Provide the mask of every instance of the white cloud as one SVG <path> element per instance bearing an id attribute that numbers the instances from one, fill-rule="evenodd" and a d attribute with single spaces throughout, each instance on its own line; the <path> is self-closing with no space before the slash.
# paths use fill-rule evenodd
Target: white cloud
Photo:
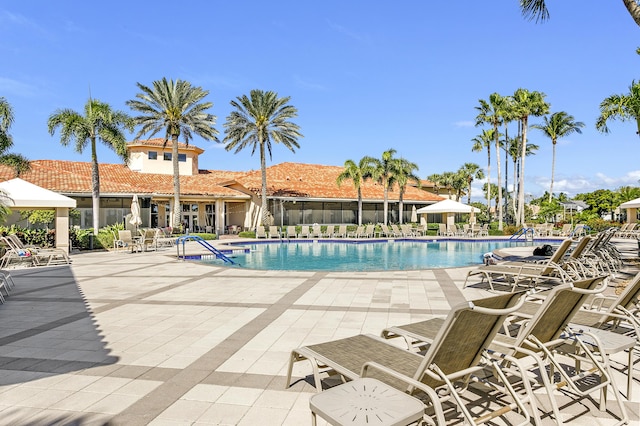
<path id="1" fill-rule="evenodd" d="M 30 85 L 14 79 L 6 78 L 0 76 L 0 93 L 7 93 L 15 95 L 28 97 L 34 95 L 37 91 L 36 87 Z"/>
<path id="2" fill-rule="evenodd" d="M 331 21 L 327 21 L 330 28 L 336 32 L 344 35 L 356 41 L 361 42 L 369 42 L 369 37 L 365 34 L 361 34 L 341 25 L 338 24 Z"/>
<path id="3" fill-rule="evenodd" d="M 467 121 L 462 120 L 464 121 L 460 121 L 454 122 L 454 126 L 457 127 L 466 128 L 470 128 L 475 127 L 475 122 L 466 120 Z"/>
<path id="4" fill-rule="evenodd" d="M 298 75 L 294 75 L 293 78 L 295 85 L 298 87 L 305 89 L 317 91 L 325 91 L 326 87 L 321 84 L 308 81 L 303 79 Z"/>

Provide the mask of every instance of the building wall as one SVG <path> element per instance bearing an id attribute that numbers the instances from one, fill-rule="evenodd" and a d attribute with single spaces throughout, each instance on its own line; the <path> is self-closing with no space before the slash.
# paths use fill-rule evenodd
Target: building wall
<path id="1" fill-rule="evenodd" d="M 173 174 L 173 163 L 170 157 L 172 154 L 170 144 L 165 149 L 158 147 L 143 147 L 130 149 L 130 158 L 129 167 L 132 171 L 136 171 L 142 173 L 169 174 Z M 179 153 L 184 155 L 184 161 L 179 161 L 179 171 L 180 175 L 194 175 L 198 173 L 198 158 L 193 151 Z M 164 157 L 168 155 L 168 160 Z"/>

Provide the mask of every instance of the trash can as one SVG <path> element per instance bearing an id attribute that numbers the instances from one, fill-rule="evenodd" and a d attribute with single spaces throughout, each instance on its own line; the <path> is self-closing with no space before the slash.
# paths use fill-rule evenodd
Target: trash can
<path id="1" fill-rule="evenodd" d="M 94 235 L 92 232 L 89 236 L 89 250 L 93 250 L 94 248 Z"/>

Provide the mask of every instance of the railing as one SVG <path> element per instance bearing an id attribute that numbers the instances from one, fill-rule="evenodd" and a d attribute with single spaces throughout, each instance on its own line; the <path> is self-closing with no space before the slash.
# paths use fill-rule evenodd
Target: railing
<path id="1" fill-rule="evenodd" d="M 527 240 L 533 240 L 535 233 L 535 232 L 534 228 L 524 228 L 524 227 L 514 233 L 509 239 L 511 240 L 515 239 L 519 239 L 523 237 Z M 527 235 L 530 234 L 530 236 Z"/>
<path id="2" fill-rule="evenodd" d="M 232 260 L 201 237 L 194 235 L 187 235 L 185 236 L 178 237 L 176 242 L 178 254 L 178 258 L 180 259 L 180 243 L 182 243 L 182 256 L 183 260 L 186 257 L 185 252 L 185 243 L 188 241 L 195 241 L 197 242 L 215 255 L 217 259 L 222 259 L 226 263 L 236 265 L 237 263 Z"/>

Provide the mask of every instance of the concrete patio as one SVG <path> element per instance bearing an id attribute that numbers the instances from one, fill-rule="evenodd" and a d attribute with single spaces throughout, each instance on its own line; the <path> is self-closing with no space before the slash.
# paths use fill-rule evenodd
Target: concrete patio
<path id="1" fill-rule="evenodd" d="M 453 304 L 491 294 L 482 285 L 461 289 L 468 268 L 366 273 L 256 271 L 222 267 L 176 260 L 175 250 L 165 249 L 154 253 L 98 252 L 75 254 L 71 266 L 27 268 L 11 270 L 17 286 L 0 310 L 0 425 L 213 425 L 305 425 L 311 423 L 308 401 L 315 391 L 308 377 L 312 371 L 307 363 L 299 363 L 293 372 L 299 380 L 285 390 L 285 379 L 290 350 L 298 346 L 364 333 L 378 334 L 384 327 L 446 315 Z M 613 425 L 616 420 L 586 404 L 567 410 L 576 414 L 569 423 L 579 425 Z M 634 400 L 625 402 L 633 423 L 639 424 L 640 380 L 634 380 Z M 638 258 L 636 241 L 616 241 L 630 258 Z M 633 367 L 634 378 L 640 378 L 640 364 Z M 626 380 L 622 373 L 615 380 L 622 385 Z M 629 275 L 637 270 L 637 264 L 626 270 Z"/>

